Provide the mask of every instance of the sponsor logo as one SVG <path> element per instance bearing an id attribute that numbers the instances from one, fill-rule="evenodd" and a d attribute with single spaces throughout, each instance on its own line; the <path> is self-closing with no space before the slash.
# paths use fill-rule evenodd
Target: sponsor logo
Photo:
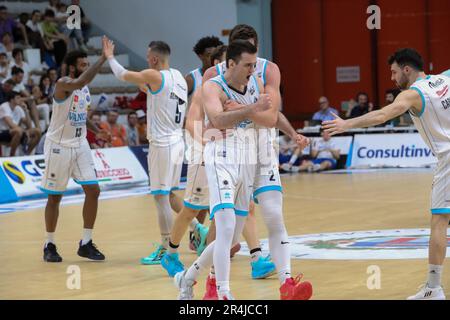
<path id="1" fill-rule="evenodd" d="M 360 147 L 357 152 L 357 156 L 360 158 L 370 158 L 368 159 L 377 158 L 415 158 L 428 157 L 432 156 L 432 151 L 428 148 L 417 148 L 413 145 L 409 146 L 402 145 L 400 148 L 392 149 L 370 149 L 366 147 Z"/>
<path id="2" fill-rule="evenodd" d="M 439 97 L 440 98 L 444 97 L 448 92 L 449 89 L 447 84 L 442 90 L 438 90 L 436 93 Z"/>
<path id="3" fill-rule="evenodd" d="M 449 108 L 450 106 L 450 98 L 448 98 L 446 99 L 441 102 L 445 110 Z"/>
<path id="4" fill-rule="evenodd" d="M 74 98 L 74 102 L 77 103 L 78 103 L 79 99 L 78 95 L 75 95 Z"/>
<path id="5" fill-rule="evenodd" d="M 4 161 L 6 162 L 3 162 L 3 167 L 5 171 L 5 172 L 10 179 L 19 184 L 23 184 L 25 181 L 25 175 L 21 172 L 19 168 L 18 168 L 12 163 L 8 161 Z"/>
<path id="6" fill-rule="evenodd" d="M 255 88 L 253 87 L 251 87 L 249 91 L 252 96 L 255 92 Z"/>
<path id="7" fill-rule="evenodd" d="M 372 260 L 395 259 L 426 259 L 428 256 L 428 248 L 430 229 L 399 229 L 397 230 L 385 230 L 363 231 L 332 233 L 313 234 L 289 237 L 291 257 L 297 259 L 349 260 Z M 263 254 L 268 254 L 268 240 L 264 238 L 261 242 L 263 249 Z M 248 248 L 246 243 L 241 243 L 242 248 L 239 254 L 248 255 Z M 450 239 L 448 237 L 447 246 L 450 246 Z M 447 257 L 450 256 L 450 250 L 447 250 Z"/>
<path id="8" fill-rule="evenodd" d="M 52 152 L 56 154 L 60 154 L 60 149 L 58 149 L 54 148 L 53 150 L 52 148 Z"/>
<path id="9" fill-rule="evenodd" d="M 445 79 L 439 78 L 434 82 L 428 82 L 429 87 L 433 89 L 439 87 L 441 85 L 446 81 L 443 80 Z"/>
<path id="10" fill-rule="evenodd" d="M 227 193 L 224 193 L 224 198 L 227 199 L 231 199 L 231 194 L 229 192 L 225 192 Z"/>

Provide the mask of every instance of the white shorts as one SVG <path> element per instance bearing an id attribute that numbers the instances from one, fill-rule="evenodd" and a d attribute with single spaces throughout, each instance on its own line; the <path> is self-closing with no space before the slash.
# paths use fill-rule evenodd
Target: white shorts
<path id="1" fill-rule="evenodd" d="M 184 199 L 184 205 L 189 208 L 196 210 L 204 210 L 209 209 L 209 191 L 208 184 L 205 167 L 204 163 L 200 164 L 190 164 L 188 165 L 186 189 Z"/>
<path id="2" fill-rule="evenodd" d="M 278 166 L 278 156 L 272 143 L 268 143 L 266 148 L 262 150 L 258 150 L 258 163 L 256 169 L 256 174 L 254 187 L 253 198 L 254 202 L 258 204 L 257 196 L 263 192 L 272 191 L 277 191 L 282 192 L 282 188 Z"/>
<path id="3" fill-rule="evenodd" d="M 208 181 L 210 197 L 210 214 L 211 220 L 218 210 L 228 208 L 234 209 L 236 215 L 247 216 L 248 214 L 251 197 L 253 190 L 254 179 L 256 170 L 256 165 L 247 163 L 243 160 L 248 152 L 247 150 L 231 148 L 227 149 L 223 147 L 223 144 L 219 143 L 209 142 L 205 147 L 204 155 L 206 172 Z"/>
<path id="4" fill-rule="evenodd" d="M 98 183 L 95 171 L 95 167 L 90 148 L 86 139 L 79 148 L 75 148 L 65 147 L 46 139 L 44 146 L 45 164 L 45 170 L 40 189 L 47 194 L 62 194 L 66 189 L 70 177 L 73 178 L 75 182 L 81 185 L 87 185 L 98 184 Z"/>
<path id="5" fill-rule="evenodd" d="M 150 180 L 151 195 L 168 195 L 172 190 L 177 190 L 179 187 L 184 156 L 184 140 L 179 141 L 169 146 L 157 146 L 150 144 L 149 147 L 148 163 Z"/>
<path id="6" fill-rule="evenodd" d="M 435 170 L 433 182 L 432 186 L 431 199 L 431 214 L 450 214 L 450 153 L 446 154 L 447 155 L 438 156 L 438 161 L 437 166 Z"/>

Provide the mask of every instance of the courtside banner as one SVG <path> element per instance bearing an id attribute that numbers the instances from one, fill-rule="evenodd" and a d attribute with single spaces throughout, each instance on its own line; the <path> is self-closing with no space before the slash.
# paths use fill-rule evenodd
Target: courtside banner
<path id="1" fill-rule="evenodd" d="M 437 160 L 428 147 L 423 141 L 421 137 L 418 133 L 402 133 L 398 134 L 378 134 L 356 135 L 354 137 L 353 147 L 350 160 L 347 165 L 353 168 L 362 167 L 423 167 L 435 164 Z"/>
<path id="2" fill-rule="evenodd" d="M 110 185 L 130 183 L 136 184 L 143 183 L 148 183 L 148 176 L 137 159 L 127 146 L 117 148 L 91 150 L 94 161 L 98 182 L 102 185 Z M 0 165 L 10 185 L 11 185 L 19 199 L 25 197 L 42 194 L 38 188 L 41 183 L 45 168 L 44 155 L 36 155 L 34 156 L 0 158 Z M 67 188 L 68 191 L 78 189 L 81 187 L 70 178 Z M 2 189 L 5 182 L 2 181 Z"/>

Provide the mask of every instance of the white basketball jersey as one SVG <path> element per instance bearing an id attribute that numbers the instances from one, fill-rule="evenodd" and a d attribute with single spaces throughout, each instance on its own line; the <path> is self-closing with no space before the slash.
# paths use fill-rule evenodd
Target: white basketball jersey
<path id="1" fill-rule="evenodd" d="M 216 83 L 220 85 L 225 94 L 227 95 L 228 99 L 233 100 L 243 105 L 248 105 L 256 103 L 258 99 L 260 94 L 257 80 L 256 80 L 255 76 L 251 76 L 249 81 L 246 87 L 244 92 L 238 92 L 236 89 L 229 87 L 223 75 L 219 75 L 209 80 Z M 256 142 L 256 130 L 248 131 L 248 129 L 255 129 L 255 125 L 253 121 L 249 120 L 244 120 L 235 127 L 235 130 L 226 138 L 236 137 L 235 142 L 244 145 L 248 145 L 251 141 Z"/>
<path id="2" fill-rule="evenodd" d="M 421 113 L 417 116 L 410 111 L 413 121 L 422 137 L 425 142 L 436 156 L 438 157 L 450 151 L 450 80 L 449 76 L 443 74 L 439 75 L 428 75 L 425 79 L 420 78 L 409 88 L 418 91 L 421 96 L 423 105 Z"/>
<path id="3" fill-rule="evenodd" d="M 189 94 L 189 96 L 193 96 L 192 95 L 197 89 L 201 87 L 203 77 L 202 68 L 197 68 L 189 73 L 193 80 L 194 81 L 192 90 L 191 91 Z"/>
<path id="4" fill-rule="evenodd" d="M 59 101 L 54 98 L 53 101 L 51 121 L 47 132 L 46 139 L 65 147 L 80 147 L 83 141 L 86 140 L 86 126 L 88 106 L 90 105 L 91 99 L 88 87 L 86 86 L 79 90 L 73 91 L 71 95 L 63 101 Z"/>
<path id="5" fill-rule="evenodd" d="M 168 146 L 181 140 L 183 136 L 182 128 L 186 111 L 187 97 L 187 84 L 182 74 L 177 69 L 161 70 L 162 83 L 160 88 L 156 91 L 152 91 L 148 87 L 147 98 L 147 137 L 150 143 L 159 146 Z"/>

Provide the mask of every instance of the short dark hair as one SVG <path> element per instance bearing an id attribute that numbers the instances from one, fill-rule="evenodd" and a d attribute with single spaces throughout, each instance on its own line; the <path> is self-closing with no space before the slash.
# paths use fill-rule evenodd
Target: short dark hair
<path id="1" fill-rule="evenodd" d="M 358 100 L 361 95 L 362 95 L 366 96 L 369 101 L 369 97 L 368 93 L 361 91 L 359 92 L 358 92 L 356 96 L 356 100 Z"/>
<path id="2" fill-rule="evenodd" d="M 217 47 L 216 47 L 212 53 L 211 56 L 211 65 L 214 65 L 214 61 L 217 60 L 221 60 L 222 55 L 225 53 L 226 53 L 228 46 L 226 45 L 221 45 Z"/>
<path id="3" fill-rule="evenodd" d="M 90 118 L 91 120 L 93 116 L 97 116 L 101 117 L 101 113 L 98 111 L 93 111 L 90 116 Z"/>
<path id="4" fill-rule="evenodd" d="M 24 73 L 23 69 L 19 68 L 21 67 L 14 66 L 11 70 L 11 74 L 12 76 L 22 73 L 22 74 Z"/>
<path id="5" fill-rule="evenodd" d="M 31 16 L 33 16 L 37 13 L 41 13 L 40 10 L 33 10 Z"/>
<path id="6" fill-rule="evenodd" d="M 65 60 L 64 60 L 68 67 L 71 66 L 76 67 L 77 60 L 81 58 L 87 58 L 87 54 L 85 51 L 79 50 L 73 50 L 66 55 Z M 50 70 L 51 69 L 47 70 L 50 71 Z"/>
<path id="7" fill-rule="evenodd" d="M 12 57 L 14 57 L 15 59 L 16 55 L 19 55 L 17 54 L 22 53 L 22 58 L 24 53 L 22 49 L 18 48 L 14 48 L 12 52 Z"/>
<path id="8" fill-rule="evenodd" d="M 224 44 L 223 43 L 218 37 L 214 36 L 208 36 L 200 39 L 196 44 L 193 49 L 194 52 L 198 55 L 203 54 L 207 48 L 216 47 L 217 47 Z"/>
<path id="9" fill-rule="evenodd" d="M 171 54 L 171 50 L 169 45 L 166 42 L 162 41 L 152 41 L 151 43 L 150 41 L 149 48 L 153 51 L 155 51 L 159 53 L 167 56 Z"/>
<path id="10" fill-rule="evenodd" d="M 415 49 L 411 48 L 404 48 L 397 50 L 394 54 L 389 57 L 388 62 L 389 66 L 396 62 L 400 67 L 410 66 L 418 71 L 424 71 L 424 63 L 423 59 L 419 53 Z"/>
<path id="11" fill-rule="evenodd" d="M 7 96 L 8 100 L 9 101 L 10 101 L 18 96 L 20 96 L 20 93 L 16 91 L 11 91 L 10 94 L 9 92 Z"/>
<path id="12" fill-rule="evenodd" d="M 6 6 L 2 5 L 1 7 L 0 5 L 0 11 L 7 10 L 8 10 Z"/>
<path id="13" fill-rule="evenodd" d="M 226 56 L 226 65 L 228 68 L 229 64 L 229 60 L 233 60 L 238 64 L 243 53 L 255 54 L 257 51 L 257 47 L 252 44 L 248 41 L 244 40 L 237 40 L 230 43 L 227 49 Z"/>
<path id="14" fill-rule="evenodd" d="M 245 40 L 254 39 L 255 41 L 255 46 L 258 47 L 258 37 L 257 33 L 255 29 L 249 25 L 243 24 L 239 24 L 234 27 L 231 31 L 229 35 L 229 43 L 231 43 L 236 40 Z"/>
<path id="15" fill-rule="evenodd" d="M 16 85 L 14 81 L 11 79 L 6 80 L 3 84 L 8 84 L 12 86 L 13 87 Z"/>
<path id="16" fill-rule="evenodd" d="M 0 52 L 0 56 L 3 56 L 7 57 L 7 54 L 4 52 Z"/>
<path id="17" fill-rule="evenodd" d="M 1 35 L 2 40 L 5 36 L 10 36 L 12 39 L 12 34 L 9 32 L 4 32 L 2 36 Z"/>
<path id="18" fill-rule="evenodd" d="M 55 14 L 53 10 L 49 9 L 47 9 L 46 11 L 45 9 L 44 17 L 53 17 L 51 18 L 55 17 Z"/>

